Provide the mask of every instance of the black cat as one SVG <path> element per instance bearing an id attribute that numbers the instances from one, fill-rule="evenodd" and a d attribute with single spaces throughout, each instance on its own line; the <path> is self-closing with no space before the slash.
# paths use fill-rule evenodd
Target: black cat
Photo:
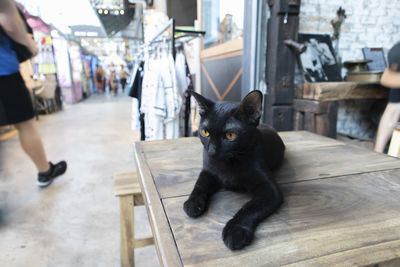
<path id="1" fill-rule="evenodd" d="M 225 226 L 222 233 L 222 237 L 226 246 L 233 250 L 240 249 L 247 245 L 252 241 L 256 227 L 263 220 L 277 210 L 283 201 L 282 195 L 277 185 L 271 178 L 269 172 L 279 167 L 283 159 L 285 147 L 283 142 L 275 130 L 267 126 L 258 126 L 262 111 L 262 95 L 260 91 L 252 91 L 244 98 L 240 104 L 214 102 L 194 92 L 191 92 L 199 104 L 199 111 L 201 118 L 199 129 L 200 138 L 203 145 L 203 167 L 193 190 L 188 199 L 184 204 L 184 211 L 191 217 L 198 217 L 206 211 L 211 196 L 221 188 L 248 193 L 252 196 L 251 200 L 245 204 Z"/>

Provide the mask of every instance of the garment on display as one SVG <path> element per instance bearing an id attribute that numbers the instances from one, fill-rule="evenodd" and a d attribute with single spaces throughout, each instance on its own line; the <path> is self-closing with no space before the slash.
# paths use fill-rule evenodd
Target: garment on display
<path id="1" fill-rule="evenodd" d="M 190 136 L 190 96 L 186 91 L 193 90 L 193 86 L 190 73 L 183 50 L 183 44 L 188 41 L 204 34 L 203 32 L 175 29 L 173 18 L 148 44 L 142 46 L 142 49 L 133 57 L 137 59 L 132 74 L 132 79 L 129 85 L 130 91 L 129 95 L 134 98 L 132 106 L 132 129 L 137 130 L 141 129 L 141 140 L 148 140 L 171 139 L 186 136 Z M 164 37 L 164 33 L 172 26 L 173 38 Z M 175 32 L 179 32 L 184 33 L 179 38 L 175 38 Z"/>

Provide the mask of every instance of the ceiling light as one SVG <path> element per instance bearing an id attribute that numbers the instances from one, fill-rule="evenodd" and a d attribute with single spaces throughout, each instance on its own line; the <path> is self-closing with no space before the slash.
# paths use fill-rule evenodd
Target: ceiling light
<path id="1" fill-rule="evenodd" d="M 107 15 L 108 14 L 108 10 L 104 10 L 104 14 Z"/>
<path id="2" fill-rule="evenodd" d="M 99 14 L 102 14 L 103 12 L 102 8 L 101 10 L 100 8 L 98 11 Z"/>
<path id="3" fill-rule="evenodd" d="M 124 13 L 124 10 L 120 10 L 120 14 L 123 15 L 124 15 L 125 11 Z"/>

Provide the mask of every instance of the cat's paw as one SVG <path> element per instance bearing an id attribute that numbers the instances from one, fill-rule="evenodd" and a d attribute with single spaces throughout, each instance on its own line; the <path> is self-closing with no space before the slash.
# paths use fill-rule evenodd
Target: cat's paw
<path id="1" fill-rule="evenodd" d="M 195 198 L 189 198 L 184 204 L 183 208 L 187 215 L 191 217 L 197 217 L 201 215 L 205 212 L 206 208 L 206 201 L 202 198 L 199 197 Z"/>
<path id="2" fill-rule="evenodd" d="M 222 233 L 222 237 L 224 242 L 226 246 L 232 250 L 236 250 L 241 249 L 246 246 L 250 244 L 254 236 L 254 231 L 248 228 L 241 225 L 240 225 L 232 219 L 225 225 L 225 226 Z"/>

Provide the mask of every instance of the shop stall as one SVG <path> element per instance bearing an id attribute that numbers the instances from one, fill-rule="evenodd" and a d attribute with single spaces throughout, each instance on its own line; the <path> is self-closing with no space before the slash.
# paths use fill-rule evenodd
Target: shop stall
<path id="1" fill-rule="evenodd" d="M 243 44 L 244 4 L 244 0 L 219 0 L 215 1 L 207 0 L 198 1 L 198 9 L 200 12 L 200 22 L 202 30 L 207 32 L 202 45 L 202 49 L 200 53 L 201 69 L 201 80 L 202 94 L 209 98 L 220 101 L 224 100 L 229 101 L 239 101 L 241 97 L 242 62 Z"/>

